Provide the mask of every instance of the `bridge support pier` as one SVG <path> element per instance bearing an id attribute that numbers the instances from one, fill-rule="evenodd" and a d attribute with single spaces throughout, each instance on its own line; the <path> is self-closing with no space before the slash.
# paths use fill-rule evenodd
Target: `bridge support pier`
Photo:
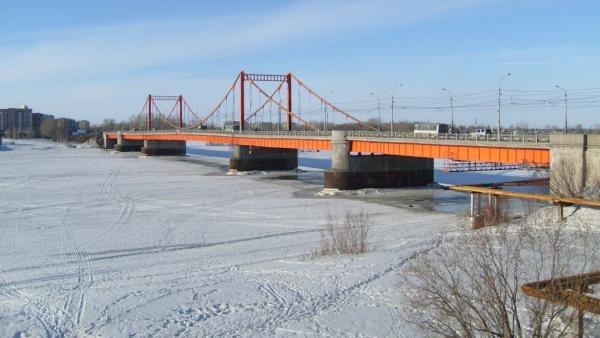
<path id="1" fill-rule="evenodd" d="M 586 196 L 586 188 L 598 184 L 600 179 L 600 135 L 570 134 L 552 134 L 550 137 L 550 187 L 552 192 L 561 195 L 569 195 L 573 194 L 592 199 L 599 199 L 598 192 L 591 192 L 591 196 Z"/>
<path id="2" fill-rule="evenodd" d="M 232 155 L 230 161 L 230 170 L 244 171 L 263 170 L 272 170 L 276 171 L 287 170 L 295 170 L 298 166 L 298 149 L 286 149 L 272 148 L 248 146 L 234 145 Z"/>
<path id="3" fill-rule="evenodd" d="M 173 141 L 143 140 L 143 146 L 141 149 L 141 153 L 146 155 L 153 156 L 177 156 L 186 155 L 186 141 Z"/>
<path id="4" fill-rule="evenodd" d="M 141 140 L 128 140 L 123 138 L 121 132 L 117 132 L 117 141 L 115 145 L 114 146 L 114 150 L 116 151 L 123 152 L 127 152 L 140 151 L 143 145 L 143 141 Z"/>
<path id="5" fill-rule="evenodd" d="M 107 132 L 103 132 L 103 149 L 114 149 L 115 144 L 116 146 L 117 140 L 115 139 L 110 139 L 108 136 Z"/>
<path id="6" fill-rule="evenodd" d="M 332 168 L 324 172 L 324 182 L 325 188 L 333 188 L 343 190 L 350 190 L 366 188 L 405 187 L 410 187 L 426 185 L 433 182 L 433 159 L 385 155 L 351 155 L 350 141 L 346 139 L 345 131 L 332 131 Z"/>

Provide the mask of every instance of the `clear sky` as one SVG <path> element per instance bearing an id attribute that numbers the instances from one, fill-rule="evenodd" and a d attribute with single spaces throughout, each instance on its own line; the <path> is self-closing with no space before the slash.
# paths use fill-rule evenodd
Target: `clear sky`
<path id="1" fill-rule="evenodd" d="M 502 117 L 506 123 L 526 122 L 531 125 L 562 124 L 564 107 L 562 96 L 555 83 L 570 90 L 570 123 L 600 124 L 600 1 L 535 0 L 529 1 L 506 0 L 334 1 L 123 1 L 119 0 L 85 1 L 56 1 L 0 0 L 0 107 L 28 105 L 37 111 L 99 122 L 106 117 L 125 119 L 139 111 L 147 94 L 185 95 L 193 108 L 203 112 L 215 105 L 239 71 L 270 73 L 294 73 L 322 94 L 334 91 L 328 98 L 364 119 L 377 115 L 377 101 L 371 92 L 381 97 L 384 119 L 388 117 L 391 90 L 403 83 L 396 91 L 399 119 L 448 121 L 448 94 L 440 88 L 450 89 L 456 97 L 455 119 L 459 122 L 495 123 L 498 79 L 509 71 L 513 75 L 503 81 L 505 112 Z"/>

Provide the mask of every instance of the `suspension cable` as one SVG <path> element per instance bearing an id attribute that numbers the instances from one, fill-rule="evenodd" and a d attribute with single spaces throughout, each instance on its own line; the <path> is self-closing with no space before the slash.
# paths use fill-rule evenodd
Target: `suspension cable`
<path id="1" fill-rule="evenodd" d="M 332 108 L 333 110 L 338 112 L 358 123 L 371 129 L 376 131 L 378 129 L 358 119 L 342 110 L 336 106 L 332 104 L 308 87 L 300 80 L 294 75 L 292 73 L 292 76 L 296 81 L 299 86 L 303 87 L 308 91 L 318 98 L 325 104 Z"/>
<path id="2" fill-rule="evenodd" d="M 201 125 L 211 116 L 215 113 L 220 106 L 225 102 L 229 94 L 233 91 L 234 95 L 234 101 L 235 99 L 235 87 L 240 78 L 240 75 L 238 75 L 235 80 L 229 88 L 223 99 L 221 99 L 215 108 L 208 113 L 205 117 L 201 119 L 199 123 L 194 126 Z"/>
<path id="3" fill-rule="evenodd" d="M 262 109 L 263 109 L 266 104 L 270 102 L 269 100 L 266 100 L 260 107 L 246 118 L 246 120 L 247 120 L 255 115 Z M 270 98 L 274 98 L 273 97 L 281 88 L 285 81 L 282 81 L 276 88 L 270 96 Z"/>
<path id="4" fill-rule="evenodd" d="M 299 120 L 301 122 L 313 129 L 318 131 L 319 129 L 313 126 L 309 123 L 301 118 L 299 116 L 288 110 L 279 103 L 275 103 L 280 106 L 283 111 Z M 269 100 L 274 101 L 273 99 L 269 97 L 267 93 L 252 80 L 248 78 L 248 82 L 252 85 L 256 87 L 263 95 L 269 99 Z"/>

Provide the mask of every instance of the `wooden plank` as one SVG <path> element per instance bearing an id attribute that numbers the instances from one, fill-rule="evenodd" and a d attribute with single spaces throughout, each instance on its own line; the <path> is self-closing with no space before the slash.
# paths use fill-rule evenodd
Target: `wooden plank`
<path id="1" fill-rule="evenodd" d="M 510 198 L 525 199 L 544 201 L 555 204 L 570 204 L 594 207 L 600 207 L 600 201 L 589 200 L 578 198 L 568 198 L 551 195 L 516 192 L 490 188 L 475 186 L 452 186 L 448 188 L 455 191 L 470 193 L 477 193 L 488 194 Z"/>

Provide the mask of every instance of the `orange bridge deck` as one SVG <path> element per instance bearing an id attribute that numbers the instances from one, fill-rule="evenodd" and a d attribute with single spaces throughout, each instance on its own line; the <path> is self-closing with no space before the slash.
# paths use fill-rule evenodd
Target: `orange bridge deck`
<path id="1" fill-rule="evenodd" d="M 525 164 L 539 166 L 549 166 L 550 160 L 550 147 L 548 142 L 530 141 L 523 138 L 516 141 L 512 140 L 505 141 L 458 139 L 425 139 L 414 137 L 384 137 L 377 135 L 373 137 L 360 135 L 354 136 L 350 132 L 347 138 L 351 144 L 351 152 L 430 158 L 450 159 L 460 161 L 483 162 L 493 162 L 511 164 Z M 198 131 L 163 131 L 141 132 L 121 132 L 121 137 L 126 140 L 159 140 L 208 142 L 237 145 L 308 150 L 332 150 L 330 132 L 254 132 L 250 131 L 238 132 L 212 131 L 200 130 Z M 111 132 L 106 135 L 113 140 L 117 138 L 117 132 Z"/>

